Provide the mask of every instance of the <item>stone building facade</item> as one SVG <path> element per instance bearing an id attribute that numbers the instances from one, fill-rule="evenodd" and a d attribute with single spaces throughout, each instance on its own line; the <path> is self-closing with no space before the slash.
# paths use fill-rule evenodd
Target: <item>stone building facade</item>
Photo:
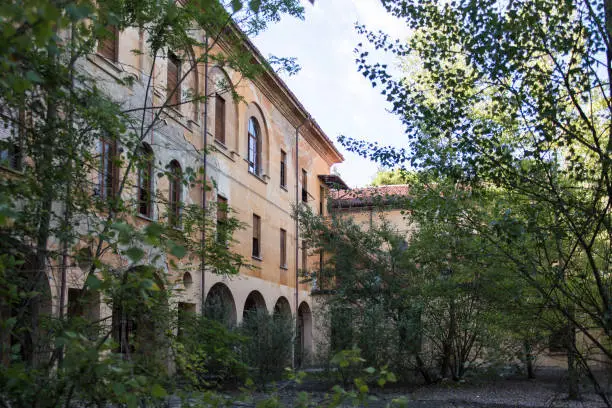
<path id="1" fill-rule="evenodd" d="M 210 190 L 174 185 L 168 177 L 151 177 L 149 194 L 157 194 L 185 204 L 228 204 L 234 216 L 246 226 L 236 233 L 230 249 L 246 257 L 255 268 L 243 268 L 238 276 L 220 276 L 207 268 L 203 273 L 198 269 L 175 271 L 166 256 L 159 265 L 179 290 L 173 303 L 179 309 L 200 313 L 209 299 L 223 302 L 230 312 L 231 323 L 239 324 L 248 308 L 264 308 L 271 313 L 281 311 L 296 316 L 302 350 L 306 355 L 313 351 L 313 308 L 310 285 L 299 283 L 298 270 L 309 264 L 307 252 L 302 246 L 292 209 L 295 204 L 307 205 L 325 212 L 328 187 L 321 175 L 328 175 L 333 164 L 343 161 L 342 155 L 279 76 L 270 69 L 254 80 L 246 80 L 240 73 L 212 64 L 197 64 L 194 68 L 183 63 L 189 55 L 176 55 L 167 49 L 154 61 L 145 48 L 147 34 L 134 28 L 117 33 L 112 43 L 99 44 L 96 52 L 79 63 L 81 69 L 96 78 L 101 89 L 127 109 L 142 107 L 142 100 L 146 98 L 151 106 L 163 104 L 167 100 L 176 104 L 165 109 L 143 143 L 143 148 L 151 157 L 152 175 L 159 169 L 169 169 L 179 174 L 187 169 L 204 169 Z M 68 271 L 65 298 L 67 309 L 85 283 L 86 268 L 73 261 Z M 166 216 L 167 210 L 159 205 L 151 204 L 138 209 L 131 222 L 141 227 Z M 48 278 L 51 302 L 46 309 L 53 314 L 58 314 L 61 284 L 58 268 L 51 268 Z M 86 313 L 95 320 L 113 313 L 112 309 L 100 300 L 92 303 Z M 122 192 L 123 199 L 130 200 L 142 193 L 138 179 Z M 243 46 L 251 53 L 254 63 L 263 63 L 264 58 L 250 41 L 245 38 Z M 104 175 L 93 172 L 90 181 L 104 195 Z M 196 93 L 209 96 L 206 103 L 188 103 L 189 97 Z M 185 76 L 176 95 L 167 94 L 175 82 Z M 220 40 L 213 51 L 223 53 L 225 44 Z M 153 111 L 145 117 L 147 125 L 153 123 Z M 127 267 L 126 260 L 117 259 L 112 261 Z M 3 161 L 4 171 L 12 164 Z M 102 140 L 96 149 L 105 149 Z M 194 50 L 196 58 L 201 50 Z M 239 99 L 232 96 L 232 88 Z"/>

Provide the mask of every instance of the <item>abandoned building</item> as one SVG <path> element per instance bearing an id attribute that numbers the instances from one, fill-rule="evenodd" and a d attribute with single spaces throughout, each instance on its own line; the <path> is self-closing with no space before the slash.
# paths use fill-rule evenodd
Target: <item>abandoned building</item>
<path id="1" fill-rule="evenodd" d="M 244 79 L 240 73 L 211 64 L 201 64 L 183 69 L 187 56 L 168 50 L 154 61 L 145 48 L 144 32 L 130 27 L 97 45 L 96 51 L 80 63 L 80 68 L 96 79 L 101 89 L 126 108 L 141 106 L 143 100 L 148 100 L 151 106 L 159 106 L 167 99 L 171 102 L 140 147 L 151 162 L 122 193 L 122 199 L 139 201 L 131 221 L 140 227 L 163 218 L 167 212 L 180 218 L 180 208 L 190 204 L 229 206 L 234 216 L 246 227 L 235 232 L 231 249 L 249 260 L 254 268 L 242 268 L 238 276 L 221 276 L 208 269 L 175 270 L 166 259 L 161 265 L 178 290 L 173 303 L 177 309 L 200 313 L 204 304 L 223 304 L 231 324 L 239 324 L 246 312 L 254 308 L 296 316 L 301 353 L 308 355 L 314 351 L 314 316 L 310 285 L 298 281 L 298 269 L 309 268 L 308 252 L 301 242 L 296 221 L 292 217 L 292 206 L 303 203 L 324 214 L 329 187 L 326 181 L 332 165 L 343 161 L 342 155 L 279 76 L 270 68 L 253 81 Z M 70 262 L 64 294 L 60 293 L 61 281 L 58 267 L 49 267 L 47 292 L 50 300 L 43 305 L 44 312 L 57 316 L 60 309 L 60 299 L 65 299 L 64 309 L 74 313 L 72 305 L 82 289 L 90 264 Z M 114 183 L 124 169 L 115 168 L 112 154 L 124 154 L 122 147 L 101 139 L 95 149 L 101 164 L 90 180 L 96 194 L 103 197 L 112 193 Z M 204 167 L 210 190 L 205 192 L 201 187 L 191 188 L 177 181 L 188 168 L 195 169 Z M 86 305 L 79 305 L 80 312 L 96 320 L 112 315 L 114 310 L 101 299 L 94 299 Z M 22 163 L 15 153 L 2 150 L 0 174 L 10 172 L 12 177 L 17 177 Z M 247 38 L 244 45 L 256 63 L 263 64 L 264 57 Z M 206 104 L 186 102 L 194 92 L 207 96 Z M 149 198 L 155 195 L 166 197 L 168 208 L 156 204 Z M 177 177 L 154 177 L 158 169 L 168 169 Z M 223 53 L 225 44 L 221 38 L 215 51 Z M 5 126 L 0 136 L 7 139 L 12 133 Z M 227 215 L 222 211 L 217 211 L 217 222 Z M 168 93 L 178 85 L 179 92 Z M 232 97 L 232 88 L 240 98 Z M 124 267 L 127 261 L 117 259 Z"/>

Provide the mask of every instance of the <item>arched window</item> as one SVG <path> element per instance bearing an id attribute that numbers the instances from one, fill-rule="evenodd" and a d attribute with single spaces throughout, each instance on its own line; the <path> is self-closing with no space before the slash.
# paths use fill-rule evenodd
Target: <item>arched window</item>
<path id="1" fill-rule="evenodd" d="M 174 159 L 170 164 L 169 181 L 170 187 L 169 191 L 170 195 L 169 200 L 169 223 L 175 227 L 180 226 L 181 216 L 182 179 L 182 170 L 179 163 Z"/>
<path id="2" fill-rule="evenodd" d="M 257 121 L 254 117 L 250 117 L 248 125 L 248 154 L 249 172 L 254 173 L 252 174 L 260 175 L 261 171 L 261 134 L 259 125 Z"/>
<path id="3" fill-rule="evenodd" d="M 153 171 L 154 155 L 150 146 L 146 144 L 142 144 L 139 151 L 140 157 L 138 176 L 138 208 L 139 214 L 149 218 L 151 218 L 153 214 Z"/>

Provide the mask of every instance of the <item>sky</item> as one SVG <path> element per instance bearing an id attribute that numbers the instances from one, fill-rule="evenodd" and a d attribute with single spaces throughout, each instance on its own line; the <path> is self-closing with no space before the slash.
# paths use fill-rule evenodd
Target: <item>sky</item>
<path id="1" fill-rule="evenodd" d="M 287 17 L 272 26 L 252 40 L 264 56 L 296 57 L 301 69 L 299 73 L 291 77 L 284 73 L 280 75 L 344 156 L 345 162 L 334 167 L 350 187 L 366 186 L 371 182 L 379 166 L 375 163 L 348 152 L 336 141 L 339 134 L 389 145 L 402 146 L 405 142 L 404 130 L 398 118 L 387 111 L 389 106 L 379 89 L 372 87 L 369 81 L 358 72 L 353 51 L 358 43 L 365 40 L 355 32 L 354 23 L 358 22 L 376 30 L 380 29 L 397 38 L 405 38 L 408 32 L 404 24 L 387 13 L 377 0 L 317 0 L 314 6 L 304 0 L 305 21 Z M 398 64 L 390 58 L 385 63 Z"/>

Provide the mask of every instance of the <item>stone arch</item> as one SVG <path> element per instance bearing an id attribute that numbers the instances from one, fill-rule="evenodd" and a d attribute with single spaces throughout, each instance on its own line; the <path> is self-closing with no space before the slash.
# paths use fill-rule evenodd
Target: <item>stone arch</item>
<path id="1" fill-rule="evenodd" d="M 248 159 L 248 126 L 251 118 L 255 118 L 257 121 L 260 128 L 261 136 L 261 176 L 265 179 L 269 177 L 270 171 L 270 160 L 269 129 L 267 121 L 265 118 L 264 112 L 256 102 L 252 101 L 248 105 L 246 112 L 246 116 L 244 119 L 244 129 L 240 137 L 242 140 L 241 145 L 245 146 L 244 151 L 244 157 Z"/>
<path id="2" fill-rule="evenodd" d="M 250 292 L 245 301 L 243 309 L 243 320 L 252 312 L 256 311 L 258 313 L 266 311 L 266 307 L 265 300 L 262 294 L 259 291 L 255 290 Z"/>
<path id="3" fill-rule="evenodd" d="M 237 318 L 236 307 L 233 295 L 228 287 L 222 283 L 217 283 L 212 286 L 207 295 L 204 308 L 204 313 L 207 317 L 224 323 L 230 326 L 236 325 Z"/>
<path id="4" fill-rule="evenodd" d="M 115 343 L 114 351 L 123 354 L 127 359 L 131 359 L 134 353 L 165 363 L 168 358 L 164 334 L 169 328 L 167 319 L 161 319 L 156 317 L 165 315 L 170 312 L 169 294 L 166 290 L 168 283 L 164 272 L 150 265 L 137 265 L 124 270 L 116 271 L 124 289 L 113 293 L 110 302 L 112 313 L 112 337 Z M 158 288 L 145 289 L 146 297 L 142 293 L 142 284 L 147 280 L 152 281 Z"/>
<path id="5" fill-rule="evenodd" d="M 276 302 L 275 306 L 274 307 L 274 316 L 290 317 L 291 315 L 291 308 L 289 302 L 286 297 L 282 296 L 280 296 Z"/>
<path id="6" fill-rule="evenodd" d="M 0 321 L 7 322 L 11 317 L 16 319 L 13 326 L 8 330 L 4 329 L 0 331 L 0 364 L 8 365 L 14 349 L 18 345 L 18 354 L 23 362 L 29 365 L 36 365 L 48 359 L 53 347 L 52 333 L 49 329 L 48 320 L 53 314 L 53 291 L 49 281 L 52 277 L 50 267 L 46 264 L 44 275 L 40 277 L 36 262 L 35 255 L 32 250 L 20 242 L 0 233 L 0 239 L 4 245 L 0 253 L 9 254 L 18 262 L 14 264 L 8 264 L 4 274 L 7 283 L 14 285 L 15 289 L 8 291 L 0 281 L 0 293 L 15 293 L 15 296 L 6 296 L 0 295 Z"/>
<path id="7" fill-rule="evenodd" d="M 312 345 L 313 341 L 312 330 L 312 315 L 310 307 L 304 300 L 299 306 L 298 311 L 298 328 L 296 362 L 298 366 L 302 366 L 307 361 L 309 356 L 312 352 Z"/>

